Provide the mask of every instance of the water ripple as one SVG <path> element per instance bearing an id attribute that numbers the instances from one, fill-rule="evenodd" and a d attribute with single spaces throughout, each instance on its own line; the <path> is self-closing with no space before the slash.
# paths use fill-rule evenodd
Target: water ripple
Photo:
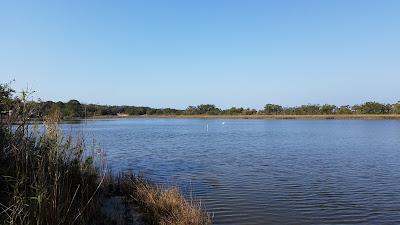
<path id="1" fill-rule="evenodd" d="M 187 195 L 202 200 L 210 211 L 214 212 L 216 224 L 373 224 L 400 224 L 400 123 L 396 121 L 282 121 L 240 120 L 151 119 L 117 119 L 93 121 L 85 124 L 64 125 L 66 130 L 70 130 L 70 126 L 83 131 L 89 137 L 94 137 L 108 152 L 108 163 L 116 170 L 124 170 L 131 169 L 142 172 L 159 182 L 169 185 L 180 185 Z"/>

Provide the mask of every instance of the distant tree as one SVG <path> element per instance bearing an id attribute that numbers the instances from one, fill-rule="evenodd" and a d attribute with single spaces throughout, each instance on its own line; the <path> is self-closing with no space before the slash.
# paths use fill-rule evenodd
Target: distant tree
<path id="1" fill-rule="evenodd" d="M 197 113 L 197 107 L 193 106 L 189 106 L 185 109 L 184 113 L 190 115 L 198 114 Z"/>
<path id="2" fill-rule="evenodd" d="M 63 102 L 59 101 L 55 103 L 57 107 L 59 107 L 62 111 L 65 107 L 65 103 Z"/>
<path id="3" fill-rule="evenodd" d="M 96 114 L 97 109 L 97 105 L 93 104 L 87 104 L 86 107 L 86 113 L 88 117 L 93 116 L 97 115 Z"/>
<path id="4" fill-rule="evenodd" d="M 248 108 L 247 108 L 243 110 L 242 114 L 247 115 L 252 115 L 257 114 L 257 110 Z"/>
<path id="5" fill-rule="evenodd" d="M 150 108 L 148 107 L 140 107 L 130 106 L 126 108 L 125 113 L 126 113 L 130 115 L 145 115 L 146 113 Z"/>
<path id="6" fill-rule="evenodd" d="M 222 113 L 228 115 L 237 115 L 242 114 L 244 109 L 242 108 L 231 107 L 231 108 L 225 110 L 224 109 Z"/>
<path id="7" fill-rule="evenodd" d="M 111 112 L 111 111 L 110 107 L 104 106 L 98 106 L 95 114 L 98 115 L 102 116 L 107 115 L 112 115 Z"/>
<path id="8" fill-rule="evenodd" d="M 181 110 L 174 109 L 170 108 L 166 108 L 164 109 L 159 109 L 160 113 L 166 115 L 177 115 L 181 114 Z"/>
<path id="9" fill-rule="evenodd" d="M 157 109 L 149 108 L 146 112 L 147 115 L 155 115 L 160 114 L 159 110 Z"/>
<path id="10" fill-rule="evenodd" d="M 65 117 L 74 118 L 83 116 L 82 109 L 82 107 L 79 101 L 77 100 L 69 100 L 65 105 L 63 112 Z"/>
<path id="11" fill-rule="evenodd" d="M 352 114 L 353 112 L 350 106 L 348 105 L 344 105 L 346 106 L 341 106 L 337 109 L 336 113 L 339 114 Z"/>
<path id="12" fill-rule="evenodd" d="M 42 117 L 48 115 L 51 111 L 52 113 L 55 109 L 59 109 L 59 111 L 61 111 L 59 107 L 57 106 L 55 102 L 51 101 L 47 101 L 43 102 L 40 102 L 39 105 L 40 105 L 39 112 L 39 117 Z"/>
<path id="13" fill-rule="evenodd" d="M 12 110 L 11 109 L 14 101 L 13 96 L 15 92 L 10 86 L 10 84 L 0 84 L 0 111 L 8 110 Z"/>
<path id="14" fill-rule="evenodd" d="M 264 107 L 264 113 L 270 115 L 277 115 L 282 113 L 283 111 L 283 107 L 279 105 L 273 104 L 266 104 Z"/>
<path id="15" fill-rule="evenodd" d="M 299 107 L 290 107 L 285 109 L 285 114 L 296 115 L 315 115 L 322 114 L 319 105 L 309 104 L 307 105 L 303 105 Z"/>
<path id="16" fill-rule="evenodd" d="M 337 107 L 334 105 L 324 104 L 326 105 L 321 106 L 320 110 L 321 114 L 334 114 L 336 111 Z"/>
<path id="17" fill-rule="evenodd" d="M 392 106 L 383 104 L 376 102 L 367 102 L 359 106 L 355 106 L 355 110 L 359 113 L 364 114 L 386 114 L 390 112 Z"/>
<path id="18" fill-rule="evenodd" d="M 216 115 L 220 113 L 222 111 L 214 105 L 212 104 L 202 104 L 197 106 L 197 111 L 199 114 L 203 114 Z"/>
<path id="19" fill-rule="evenodd" d="M 321 114 L 320 107 L 319 105 L 315 105 L 311 104 L 309 105 L 305 105 L 301 107 L 304 112 L 304 114 L 309 115 L 314 115 Z"/>
<path id="20" fill-rule="evenodd" d="M 392 105 L 391 113 L 398 114 L 400 114 L 400 101 Z"/>

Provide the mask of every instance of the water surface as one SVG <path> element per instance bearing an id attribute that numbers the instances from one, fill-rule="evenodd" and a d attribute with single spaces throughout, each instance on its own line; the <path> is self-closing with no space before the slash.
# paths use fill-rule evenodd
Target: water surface
<path id="1" fill-rule="evenodd" d="M 214 212 L 214 220 L 217 225 L 230 224 L 400 224 L 400 121 L 350 121 L 328 120 L 315 121 L 287 120 L 269 120 L 175 119 L 139 119 L 128 119 L 96 120 L 78 124 L 63 124 L 65 129 L 82 130 L 88 137 L 93 138 L 106 150 L 108 163 L 116 171 L 131 170 L 144 173 L 160 183 L 180 185 L 187 194 L 202 200 L 209 211 Z"/>

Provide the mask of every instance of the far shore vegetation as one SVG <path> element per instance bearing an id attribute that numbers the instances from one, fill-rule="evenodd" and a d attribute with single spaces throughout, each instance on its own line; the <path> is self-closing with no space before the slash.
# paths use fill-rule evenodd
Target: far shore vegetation
<path id="1" fill-rule="evenodd" d="M 298 118 L 309 119 L 361 119 L 398 119 L 400 114 L 400 102 L 389 104 L 374 102 L 367 102 L 357 105 L 350 106 L 350 105 L 339 106 L 327 104 L 321 105 L 315 104 L 311 104 L 292 107 L 285 107 L 275 104 L 266 104 L 264 108 L 259 110 L 255 109 L 239 107 L 234 107 L 227 109 L 221 109 L 212 104 L 203 104 L 196 106 L 190 106 L 185 109 L 161 108 L 155 108 L 139 106 L 119 106 L 88 104 L 84 104 L 76 100 L 71 100 L 67 102 L 39 101 L 30 101 L 29 104 L 36 109 L 37 114 L 31 116 L 31 118 L 43 118 L 50 112 L 56 110 L 60 111 L 63 119 L 86 118 L 119 117 L 136 117 L 140 116 L 157 117 L 184 117 L 189 118 L 193 117 L 206 118 L 220 117 L 243 118 L 276 119 L 294 119 Z"/>
<path id="2" fill-rule="evenodd" d="M 67 136 L 62 133 L 58 125 L 63 115 L 59 109 L 53 107 L 43 115 L 43 130 L 38 129 L 36 125 L 29 122 L 30 118 L 38 113 L 34 103 L 27 100 L 30 94 L 23 92 L 21 96 L 15 97 L 15 92 L 6 84 L 0 84 L 0 111 L 2 115 L 0 123 L 0 225 L 118 225 L 207 225 L 212 223 L 212 219 L 199 201 L 192 199 L 186 199 L 184 194 L 176 187 L 166 187 L 153 183 L 146 178 L 129 173 L 114 175 L 107 167 L 107 160 L 103 151 L 98 145 L 88 145 L 86 140 L 80 137 Z M 114 201 L 124 210 L 116 211 L 106 205 L 114 198 L 121 201 Z M 140 221 L 132 222 L 132 218 L 139 218 Z"/>

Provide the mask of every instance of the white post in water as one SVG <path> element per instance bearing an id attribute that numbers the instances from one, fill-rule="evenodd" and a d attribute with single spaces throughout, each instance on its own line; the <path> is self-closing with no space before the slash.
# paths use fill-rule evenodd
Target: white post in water
<path id="1" fill-rule="evenodd" d="M 206 128 L 207 133 L 209 131 L 209 127 L 207 123 Z"/>

